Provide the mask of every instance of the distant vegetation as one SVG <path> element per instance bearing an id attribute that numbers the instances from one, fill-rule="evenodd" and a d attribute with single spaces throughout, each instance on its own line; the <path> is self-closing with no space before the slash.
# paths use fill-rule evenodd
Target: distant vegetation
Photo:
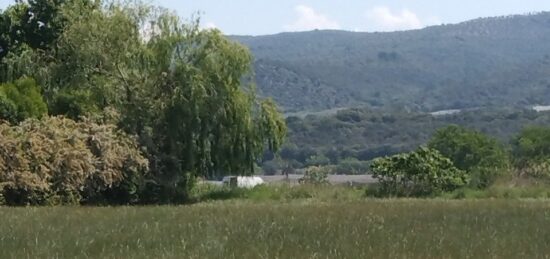
<path id="1" fill-rule="evenodd" d="M 528 109 L 496 108 L 477 109 L 469 110 L 454 114 L 438 116 L 418 112 L 374 110 L 367 108 L 355 108 L 338 111 L 335 115 L 324 116 L 288 117 L 286 121 L 289 128 L 288 140 L 281 150 L 280 158 L 295 168 L 299 168 L 311 165 L 339 164 L 341 162 L 353 160 L 367 161 L 378 157 L 413 151 L 421 145 L 426 144 L 438 129 L 444 128 L 450 125 L 459 125 L 466 128 L 476 130 L 493 138 L 490 142 L 496 142 L 500 145 L 506 145 L 527 126 L 545 126 L 550 125 L 550 112 L 538 112 Z M 490 154 L 483 151 L 472 150 L 472 152 L 483 152 L 478 157 Z M 463 134 L 452 134 L 459 138 L 464 138 Z M 269 160 L 273 157 L 269 154 L 264 159 Z M 450 141 L 459 141 L 453 137 Z"/>
<path id="2" fill-rule="evenodd" d="M 313 170 L 327 174 L 357 174 L 372 173 L 381 181 L 379 194 L 385 196 L 435 196 L 461 188 L 484 189 L 491 187 L 499 180 L 522 179 L 545 183 L 549 183 L 550 133 L 550 120 L 550 113 L 523 109 L 501 109 L 478 109 L 446 115 L 435 115 L 412 112 L 386 112 L 367 109 L 352 109 L 338 111 L 335 115 L 325 116 L 288 117 L 289 141 L 284 145 L 279 155 L 266 154 L 262 166 L 264 173 L 272 174 L 295 171 L 307 172 Z"/>
<path id="3" fill-rule="evenodd" d="M 314 111 L 361 105 L 379 108 L 391 108 L 398 107 L 414 111 L 431 111 L 491 106 L 522 106 L 540 104 L 546 105 L 550 97 L 550 44 L 550 12 L 528 15 L 478 19 L 454 25 L 435 26 L 421 30 L 386 33 L 367 33 L 336 31 L 319 31 L 288 33 L 267 36 L 247 37 L 237 36 L 233 38 L 249 46 L 255 57 L 256 80 L 262 95 L 273 97 L 287 112 Z"/>

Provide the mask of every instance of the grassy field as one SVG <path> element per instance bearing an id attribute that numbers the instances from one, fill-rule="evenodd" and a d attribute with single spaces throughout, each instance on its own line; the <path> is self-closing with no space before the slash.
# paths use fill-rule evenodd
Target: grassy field
<path id="1" fill-rule="evenodd" d="M 289 201 L 256 202 L 249 200 L 236 200 L 209 202 L 186 206 L 132 207 L 53 207 L 31 208 L 0 208 L 0 253 L 3 258 L 233 258 L 550 258 L 550 203 L 543 200 L 413 200 L 312 201 L 308 198 Z"/>

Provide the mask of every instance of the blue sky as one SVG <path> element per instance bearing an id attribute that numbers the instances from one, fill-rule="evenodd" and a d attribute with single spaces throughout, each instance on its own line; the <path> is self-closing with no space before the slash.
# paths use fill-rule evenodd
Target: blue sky
<path id="1" fill-rule="evenodd" d="M 523 14 L 531 12 L 550 11 L 550 0 L 339 0 L 203 0 L 145 0 L 145 1 L 174 10 L 182 17 L 189 18 L 193 13 L 200 12 L 204 27 L 216 27 L 228 34 L 252 35 L 271 34 L 286 31 L 299 31 L 317 29 L 340 29 L 354 31 L 388 31 L 414 29 L 444 23 L 455 23 L 480 17 L 497 16 L 513 14 Z M 10 0 L 0 0 L 0 9 L 15 1 Z"/>

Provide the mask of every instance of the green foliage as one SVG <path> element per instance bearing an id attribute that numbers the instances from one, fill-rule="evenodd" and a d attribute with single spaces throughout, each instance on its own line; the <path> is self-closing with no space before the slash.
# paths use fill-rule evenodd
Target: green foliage
<path id="1" fill-rule="evenodd" d="M 378 157 L 413 151 L 420 146 L 428 142 L 439 129 L 454 125 L 471 129 L 495 139 L 502 143 L 507 143 L 520 132 L 525 125 L 550 125 L 550 112 L 537 112 L 533 110 L 520 108 L 488 107 L 476 109 L 465 110 L 455 114 L 443 115 L 432 115 L 427 113 L 411 112 L 400 110 L 387 111 L 362 108 L 354 108 L 349 111 L 359 117 L 359 121 L 345 119 L 341 114 L 347 114 L 349 110 L 341 110 L 331 115 L 309 115 L 303 118 L 297 117 L 287 117 L 287 124 L 289 128 L 288 139 L 281 151 L 281 158 L 285 161 L 295 161 L 299 164 L 305 164 L 308 158 L 315 155 L 324 155 L 330 159 L 330 164 L 335 165 L 341 160 L 348 158 L 355 158 L 361 161 L 368 161 Z M 498 143 L 494 150 L 487 150 L 487 154 L 494 154 L 496 158 L 502 158 L 500 151 L 508 152 L 508 147 Z M 485 144 L 493 147 L 493 140 L 486 140 Z M 503 174 L 508 171 L 502 170 Z"/>
<path id="2" fill-rule="evenodd" d="M 53 101 L 51 109 L 51 114 L 56 115 L 63 115 L 68 117 L 72 119 L 79 119 L 80 116 L 94 114 L 98 113 L 98 109 L 92 99 L 91 95 L 88 91 L 80 90 L 64 90 L 57 94 L 56 95 Z"/>
<path id="3" fill-rule="evenodd" d="M 282 201 L 304 200 L 307 199 L 315 201 L 360 201 L 364 199 L 364 195 L 361 189 L 337 186 L 306 184 L 298 185 L 275 184 L 271 185 L 259 185 L 251 189 L 243 188 L 232 188 L 225 186 L 217 186 L 203 183 L 198 185 L 192 192 L 192 200 L 195 202 L 220 201 L 225 200 L 247 200 L 257 202 Z"/>
<path id="4" fill-rule="evenodd" d="M 4 33 L 0 34 L 0 62 L 8 53 L 8 48 L 11 43 L 11 41 L 8 33 Z M 4 32 L 8 32 L 10 29 L 11 22 L 6 14 L 0 10 L 0 31 Z M 1 64 L 0 67 L 1 69 Z"/>
<path id="5" fill-rule="evenodd" d="M 171 258 L 184 256 L 191 258 L 420 258 L 544 258 L 550 255 L 547 238 L 550 234 L 550 229 L 545 227 L 548 222 L 548 200 L 542 200 L 411 200 L 384 200 L 344 201 L 337 199 L 321 203 L 302 200 L 291 202 L 267 201 L 263 202 L 237 201 L 215 202 L 193 206 L 97 207 L 14 208 L 1 210 L 0 233 L 6 236 L 2 244 L 2 256 L 6 258 L 79 258 L 87 256 L 91 258 Z"/>
<path id="6" fill-rule="evenodd" d="M 451 191 L 469 184 L 470 179 L 469 175 L 463 171 L 456 168 L 450 160 L 442 155 L 436 150 L 423 147 L 411 153 L 397 155 L 390 157 L 376 159 L 372 164 L 373 177 L 378 179 L 380 183 L 380 195 L 391 196 L 429 196 Z"/>
<path id="7" fill-rule="evenodd" d="M 27 78 L 23 78 L 11 83 L 0 84 L 0 118 L 14 123 L 21 121 L 27 118 L 40 118 L 47 113 L 47 106 L 43 99 L 39 88 L 33 79 Z"/>
<path id="8" fill-rule="evenodd" d="M 550 190 L 547 182 L 542 184 L 538 183 L 530 183 L 527 185 L 518 185 L 511 182 L 506 182 L 503 184 L 495 184 L 485 189 L 460 188 L 452 192 L 441 195 L 442 198 L 459 199 L 546 199 L 550 198 Z"/>
<path id="9" fill-rule="evenodd" d="M 510 164 L 508 154 L 504 147 L 497 140 L 479 132 L 454 125 L 452 125 L 437 131 L 429 142 L 427 147 L 437 150 L 444 156 L 450 158 L 454 165 L 459 169 L 468 172 L 472 177 L 472 184 L 476 187 L 488 187 L 499 177 L 509 172 L 510 168 Z"/>
<path id="10" fill-rule="evenodd" d="M 533 126 L 531 127 L 527 127 L 521 131 L 518 137 L 514 140 L 515 154 L 516 159 L 520 160 L 545 158 L 550 157 L 550 128 L 546 127 L 539 127 Z"/>
<path id="11" fill-rule="evenodd" d="M 189 172 L 210 177 L 235 172 L 242 174 L 249 174 L 253 172 L 254 163 L 260 158 L 266 145 L 270 150 L 276 151 L 280 146 L 285 133 L 285 124 L 273 103 L 269 101 L 258 102 L 255 98 L 253 85 L 247 84 L 245 80 L 250 70 L 251 56 L 245 48 L 224 38 L 219 31 L 200 31 L 195 27 L 183 29 L 189 30 L 166 38 L 154 38 L 150 44 L 157 45 L 152 49 L 163 48 L 170 43 L 168 49 L 160 49 L 164 52 L 172 53 L 171 49 L 176 49 L 177 55 L 171 60 L 170 65 L 175 70 L 166 75 L 166 86 L 159 89 L 160 102 L 166 104 L 157 117 L 160 120 L 154 121 L 153 127 L 158 138 L 159 149 L 164 155 L 164 162 L 169 168 L 163 169 L 174 173 Z M 171 25 L 177 27 L 178 23 Z"/>
<path id="12" fill-rule="evenodd" d="M 317 166 L 311 166 L 307 168 L 306 169 L 304 175 L 300 180 L 300 183 L 304 184 L 319 185 L 326 185 L 329 183 L 328 180 L 328 170 L 325 168 Z"/>
<path id="13" fill-rule="evenodd" d="M 17 122 L 19 119 L 17 108 L 13 101 L 7 98 L 4 93 L 0 92 L 0 119 L 3 120 L 13 123 Z"/>
<path id="14" fill-rule="evenodd" d="M 513 140 L 514 154 L 514 164 L 518 168 L 520 176 L 526 176 L 538 178 L 549 179 L 550 175 L 550 127 L 532 126 L 523 129 L 517 137 Z"/>
<path id="15" fill-rule="evenodd" d="M 77 122 L 68 119 L 57 117 L 46 117 L 41 120 L 26 120 L 18 126 L 0 125 L 0 190 L 8 205 L 21 205 L 30 204 L 35 205 L 56 204 L 95 203 L 110 203 L 123 204 L 138 202 L 138 189 L 141 185 L 141 181 L 147 172 L 148 162 L 141 154 L 134 139 L 120 132 L 112 125 L 99 125 L 89 121 Z"/>
<path id="16" fill-rule="evenodd" d="M 321 154 L 322 155 L 314 155 L 310 157 L 305 161 L 307 166 L 324 166 L 330 164 L 330 159 L 325 156 Z"/>
<path id="17" fill-rule="evenodd" d="M 23 75 L 35 78 L 43 88 L 44 97 L 51 108 L 51 113 L 79 120 L 83 117 L 106 118 L 105 110 L 115 110 L 119 115 L 114 123 L 127 133 L 137 136 L 151 164 L 151 173 L 148 177 L 143 191 L 149 195 L 152 202 L 171 202 L 185 200 L 197 176 L 216 176 L 230 173 L 251 174 L 266 148 L 276 152 L 281 146 L 286 133 L 285 122 L 273 101 L 257 99 L 252 78 L 252 56 L 245 47 L 228 39 L 217 30 L 200 30 L 198 21 L 185 24 L 171 12 L 134 1 L 125 2 L 113 1 L 49 0 L 15 4 L 4 13 L 11 24 L 1 22 L 0 26 L 18 27 L 23 34 L 16 45 L 11 37 L 8 45 L 11 51 L 2 59 L 2 81 Z M 8 114 L 12 107 L 10 102 L 0 98 L 0 110 Z M 24 24 L 30 9 L 37 17 L 30 25 Z M 37 22 L 46 23 L 47 29 L 26 27 Z"/>
<path id="18" fill-rule="evenodd" d="M 0 24 L 3 23 L 6 34 L 5 38 L 6 44 L 1 47 L 6 46 L 6 54 L 10 49 L 13 50 L 19 46 L 16 44 L 27 44 L 32 48 L 45 50 L 51 47 L 62 31 L 63 27 L 63 21 L 61 13 L 60 15 L 62 5 L 68 0 L 31 0 L 26 2 L 21 1 L 9 7 L 3 14 Z"/>
<path id="19" fill-rule="evenodd" d="M 358 160 L 355 158 L 348 158 L 341 160 L 335 167 L 336 174 L 346 174 L 350 175 L 363 174 L 369 173 L 370 169 L 371 162 L 367 161 L 362 161 Z"/>
<path id="20" fill-rule="evenodd" d="M 29 1 L 18 1 L 0 13 L 0 29 L 3 33 L 0 36 L 0 83 L 5 82 L 12 81 L 23 76 L 28 76 L 37 73 L 39 67 L 44 64 L 37 59 L 40 56 L 47 59 L 47 61 L 51 61 L 52 57 L 51 52 L 56 49 L 56 43 L 61 35 L 67 21 L 63 14 L 63 7 L 67 4 L 78 2 L 84 5 L 92 5 L 93 1 L 83 0 L 31 0 Z M 33 61 L 38 61 L 35 64 L 27 62 L 29 57 L 32 57 Z M 37 52 L 30 54 L 28 50 Z M 34 69 L 37 71 L 30 71 L 26 69 Z"/>
<path id="21" fill-rule="evenodd" d="M 262 171 L 264 175 L 274 175 L 281 169 L 280 162 L 281 161 L 275 160 L 271 160 L 263 163 L 262 164 Z"/>

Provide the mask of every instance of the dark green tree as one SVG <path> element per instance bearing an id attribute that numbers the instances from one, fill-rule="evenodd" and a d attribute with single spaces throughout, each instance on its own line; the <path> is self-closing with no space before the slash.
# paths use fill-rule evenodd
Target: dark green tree
<path id="1" fill-rule="evenodd" d="M 0 84 L 0 119 L 6 120 L 12 123 L 16 123 L 28 118 L 41 118 L 42 116 L 47 114 L 47 106 L 42 97 L 39 86 L 35 82 L 33 79 L 27 78 L 23 78 L 11 83 Z"/>
<path id="2" fill-rule="evenodd" d="M 472 175 L 472 185 L 479 187 L 486 187 L 490 185 L 499 177 L 509 172 L 510 168 L 509 155 L 503 145 L 497 140 L 493 138 L 476 131 L 467 129 L 456 125 L 451 125 L 436 132 L 428 143 L 428 147 L 438 150 L 444 156 L 450 158 L 453 163 L 458 169 L 466 171 Z"/>

